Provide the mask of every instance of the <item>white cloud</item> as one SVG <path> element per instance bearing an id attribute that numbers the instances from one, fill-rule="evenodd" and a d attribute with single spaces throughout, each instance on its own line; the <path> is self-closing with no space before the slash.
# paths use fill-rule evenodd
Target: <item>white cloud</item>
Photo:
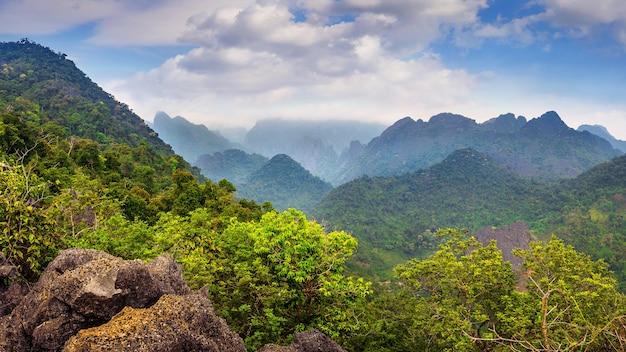
<path id="1" fill-rule="evenodd" d="M 449 29 L 476 24 L 476 12 L 487 4 L 483 1 L 440 0 L 417 1 L 364 1 L 261 1 L 241 6 L 216 7 L 190 17 L 188 29 L 179 40 L 199 47 L 168 61 L 160 67 L 149 72 L 137 74 L 126 82 L 115 82 L 106 88 L 133 107 L 140 107 L 138 111 L 144 118 L 151 119 L 155 111 L 166 109 L 164 104 L 196 122 L 227 119 L 233 123 L 250 124 L 261 117 L 306 117 L 378 119 L 382 116 L 394 120 L 409 113 L 435 113 L 463 103 L 476 82 L 476 77 L 462 70 L 448 70 L 438 57 L 422 51 L 432 41 L 448 34 Z M 304 21 L 295 21 L 293 10 L 304 11 Z M 173 97 L 167 101 L 156 97 Z"/>
<path id="2" fill-rule="evenodd" d="M 622 0 L 596 0 L 592 1 L 584 0 L 544 0 L 543 2 L 546 9 L 545 18 L 558 26 L 585 28 L 583 27 L 603 24 L 610 24 L 614 22 L 626 20 L 626 3 Z"/>

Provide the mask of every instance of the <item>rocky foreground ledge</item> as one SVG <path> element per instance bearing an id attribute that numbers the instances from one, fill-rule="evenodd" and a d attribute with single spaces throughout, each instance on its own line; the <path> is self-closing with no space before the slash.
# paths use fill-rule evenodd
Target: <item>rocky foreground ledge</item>
<path id="1" fill-rule="evenodd" d="M 184 280 L 179 266 L 171 256 L 163 255 L 148 263 L 138 260 L 127 261 L 96 250 L 70 249 L 62 252 L 48 266 L 37 283 L 30 287 L 15 283 L 7 287 L 0 282 L 0 351 L 14 352 L 23 351 L 195 351 L 246 351 L 242 339 L 235 333 L 231 331 L 223 319 L 215 315 L 212 305 L 203 290 L 192 292 Z M 263 352 L 299 352 L 346 351 L 318 330 L 294 334 L 294 344 L 288 346 L 268 345 L 259 350 Z M 0 280 L 15 274 L 0 252 Z"/>

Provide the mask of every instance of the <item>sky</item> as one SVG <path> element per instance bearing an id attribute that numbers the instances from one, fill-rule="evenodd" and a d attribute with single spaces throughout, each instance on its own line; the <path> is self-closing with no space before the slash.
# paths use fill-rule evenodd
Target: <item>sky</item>
<path id="1" fill-rule="evenodd" d="M 26 38 L 65 54 L 94 81 L 149 122 L 159 110 L 216 129 L 241 126 L 251 128 L 257 120 L 269 118 L 330 120 L 337 119 L 391 124 L 406 116 L 427 121 L 431 116 L 443 112 L 457 113 L 481 122 L 508 112 L 531 119 L 553 110 L 573 129 L 582 124 L 603 124 L 613 136 L 626 141 L 626 0 L 153 0 L 0 0 L 0 41 L 14 41 Z"/>

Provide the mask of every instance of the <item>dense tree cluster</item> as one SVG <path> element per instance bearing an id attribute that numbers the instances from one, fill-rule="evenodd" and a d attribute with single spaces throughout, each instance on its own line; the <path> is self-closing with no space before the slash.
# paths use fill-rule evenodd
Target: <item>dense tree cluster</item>
<path id="1" fill-rule="evenodd" d="M 436 230 L 451 219 L 472 230 L 483 219 L 502 225 L 520 216 L 551 215 L 533 226 L 554 229 L 560 237 L 598 257 L 606 257 L 612 269 L 624 262 L 625 156 L 596 168 L 576 180 L 561 183 L 543 194 L 536 189 L 549 186 L 513 178 L 510 173 L 494 167 L 488 158 L 466 149 L 451 156 L 453 161 L 414 175 L 417 179 L 396 189 L 388 180 L 365 178 L 345 186 L 351 199 L 327 198 L 341 206 L 353 203 L 361 206 L 354 214 L 341 216 L 336 229 L 345 228 L 372 244 L 371 252 L 383 256 L 402 246 L 402 255 L 386 259 L 399 265 L 382 280 L 369 281 L 354 274 L 372 264 L 371 258 L 359 256 L 356 239 L 342 230 L 329 231 L 297 210 L 275 211 L 271 205 L 238 198 L 233 184 L 227 180 L 207 181 L 167 147 L 125 107 L 98 89 L 63 56 L 28 41 L 0 44 L 0 250 L 19 272 L 18 280 L 34 281 L 59 250 L 75 246 L 101 249 L 122 258 L 149 260 L 168 252 L 182 265 L 184 277 L 195 290 L 205 286 L 215 309 L 245 341 L 247 349 L 254 350 L 267 343 L 289 343 L 294 332 L 318 328 L 352 351 L 572 351 L 624 350 L 626 346 L 626 301 L 607 263 L 595 260 L 554 237 L 532 243 L 530 248 L 515 251 L 523 261 L 521 272 L 514 271 L 494 242 L 483 245 L 458 229 Z M 496 208 L 520 200 L 520 194 L 526 195 L 518 207 L 496 212 Z M 382 202 L 384 194 L 394 194 L 401 202 L 391 204 Z M 450 184 L 472 182 L 471 189 L 450 188 Z M 463 208 L 462 198 L 472 201 L 474 208 Z M 409 210 L 401 217 L 390 216 L 404 207 Z M 419 201 L 427 202 L 433 209 L 419 208 Z M 540 204 L 549 198 L 551 206 Z M 465 170 L 461 176 L 454 167 Z M 623 270 L 616 276 L 623 281 Z"/>

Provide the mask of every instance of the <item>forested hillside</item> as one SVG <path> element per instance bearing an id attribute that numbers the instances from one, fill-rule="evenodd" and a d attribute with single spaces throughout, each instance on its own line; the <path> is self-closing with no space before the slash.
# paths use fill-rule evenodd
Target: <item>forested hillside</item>
<path id="1" fill-rule="evenodd" d="M 174 292 L 162 293 L 167 284 L 152 276 L 153 272 L 173 271 L 184 278 L 202 303 L 204 313 L 214 310 L 241 338 L 250 352 L 270 343 L 291 344 L 294 333 L 318 328 L 350 351 L 402 351 L 623 350 L 626 345 L 626 299 L 607 264 L 583 254 L 552 236 L 515 251 L 524 271 L 514 271 L 494 242 L 482 244 L 469 236 L 469 230 L 443 227 L 453 226 L 476 230 L 483 223 L 502 225 L 521 219 L 528 221 L 539 239 L 542 229 L 554 229 L 561 237 L 598 257 L 611 256 L 611 266 L 623 262 L 625 156 L 600 165 L 575 179 L 554 185 L 520 178 L 484 154 L 466 148 L 454 152 L 440 164 L 401 176 L 360 178 L 331 192 L 317 218 L 337 216 L 331 232 L 296 209 L 276 213 L 270 203 L 261 204 L 235 196 L 235 187 L 229 180 L 205 181 L 150 130 L 133 112 L 95 85 L 63 55 L 26 40 L 16 43 L 0 43 L 0 251 L 0 347 L 9 351 L 69 349 L 75 336 L 94 336 L 93 328 L 100 327 L 104 337 L 113 325 L 120 346 L 131 333 L 139 344 L 160 334 L 155 324 L 141 335 L 128 324 L 112 324 L 150 312 L 150 318 L 168 325 L 168 337 L 185 328 L 186 320 L 168 320 L 156 300 L 179 301 Z M 136 268 L 132 271 L 90 269 L 96 279 L 84 281 L 84 258 L 71 257 L 80 251 L 65 251 L 65 268 L 49 266 L 47 284 L 61 285 L 54 277 L 74 277 L 69 291 L 89 294 L 81 297 L 97 308 L 73 314 L 77 297 L 51 296 L 41 283 L 33 284 L 59 251 L 73 247 L 99 249 L 124 259 L 140 259 L 149 263 L 150 270 L 138 261 L 124 261 L 100 252 L 90 254 L 108 262 Z M 267 165 L 285 168 L 301 179 L 327 186 L 307 173 L 287 156 L 280 156 Z M 138 297 L 147 308 L 135 309 L 127 294 L 135 279 L 154 286 Z M 26 307 L 26 291 L 46 304 Z M 62 326 L 76 330 L 67 336 L 58 333 L 62 324 L 79 321 L 79 325 Z M 95 309 L 120 314 L 108 320 Z M 163 341 L 172 351 L 180 348 L 176 341 Z M 46 334 L 59 334 L 52 348 Z M 29 316 L 44 323 L 23 324 Z M 288 180 L 277 180 L 289 191 Z M 10 342 L 20 334 L 20 346 Z M 272 345 L 270 350 L 293 350 Z M 116 286 L 122 276 L 127 286 Z M 205 335 L 218 330 L 203 328 Z M 366 279 L 357 273 L 375 274 Z M 272 166 L 264 173 L 272 178 Z"/>
<path id="2" fill-rule="evenodd" d="M 354 323 L 343 313 L 370 292 L 368 282 L 343 275 L 343 263 L 356 249 L 357 241 L 343 231 L 325 233 L 321 226 L 309 220 L 298 210 L 276 213 L 268 202 L 264 208 L 252 201 L 235 197 L 235 187 L 228 180 L 206 181 L 167 145 L 123 104 L 116 101 L 92 82 L 63 55 L 27 40 L 16 43 L 0 43 L 0 205 L 0 248 L 9 266 L 3 262 L 0 272 L 0 305 L 6 313 L 5 293 L 25 281 L 34 282 L 60 250 L 76 246 L 100 249 L 123 258 L 151 260 L 164 253 L 172 255 L 182 266 L 184 277 L 194 290 L 204 286 L 217 311 L 244 340 L 250 350 L 268 343 L 287 343 L 295 331 L 316 328 L 336 337 L 353 328 Z M 0 345 L 8 337 L 0 335 Z M 104 323 L 95 319 L 91 324 Z"/>
<path id="3" fill-rule="evenodd" d="M 319 178 L 314 176 L 286 154 L 278 154 L 272 158 L 258 170 L 249 175 L 239 186 L 238 192 L 241 196 L 261 202 L 270 201 L 277 210 L 285 210 L 289 208 L 296 208 L 304 212 L 309 212 L 313 206 L 319 203 L 325 195 L 331 191 L 332 185 L 323 181 Z"/>
<path id="4" fill-rule="evenodd" d="M 575 178 L 556 183 L 540 182 L 524 178 L 503 168 L 488 156 L 470 149 L 457 150 L 440 163 L 426 170 L 389 177 L 362 177 L 334 189 L 320 204 L 313 213 L 317 219 L 326 223 L 331 228 L 341 228 L 353 234 L 359 239 L 362 250 L 357 254 L 356 270 L 388 278 L 389 268 L 409 258 L 426 254 L 433 250 L 438 242 L 433 233 L 437 228 L 460 227 L 474 232 L 485 226 L 501 227 L 519 220 L 525 221 L 537 239 L 545 239 L 554 233 L 585 253 L 591 254 L 593 258 L 607 261 L 620 279 L 620 285 L 626 284 L 626 271 L 622 250 L 626 244 L 624 223 L 626 187 L 625 155 L 597 166 Z"/>

